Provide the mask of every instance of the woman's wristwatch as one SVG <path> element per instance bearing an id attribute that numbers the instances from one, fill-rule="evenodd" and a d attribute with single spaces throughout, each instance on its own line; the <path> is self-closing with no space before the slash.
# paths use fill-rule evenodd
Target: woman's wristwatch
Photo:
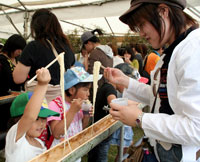
<path id="1" fill-rule="evenodd" d="M 144 113 L 143 111 L 137 118 L 136 121 L 136 125 L 138 128 L 142 128 L 142 120 Z"/>

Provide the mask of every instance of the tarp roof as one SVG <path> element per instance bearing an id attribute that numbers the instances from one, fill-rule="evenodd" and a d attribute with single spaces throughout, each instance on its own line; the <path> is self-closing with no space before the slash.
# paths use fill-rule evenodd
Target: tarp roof
<path id="1" fill-rule="evenodd" d="M 95 27 L 99 27 L 107 33 L 114 33 L 117 35 L 127 33 L 128 27 L 119 21 L 118 17 L 129 8 L 130 0 L 1 0 L 0 5 L 0 38 L 8 38 L 9 35 L 16 33 L 16 29 L 10 24 L 13 23 L 21 34 L 29 35 L 29 26 L 32 15 L 36 9 L 43 8 L 49 8 L 53 11 L 60 21 L 64 31 L 68 33 L 76 28 L 76 29 L 80 30 L 82 25 L 86 29 L 94 29 Z M 200 0 L 187 0 L 188 4 L 188 7 L 185 11 L 195 18 L 200 22 Z M 7 19 L 11 19 L 10 21 Z"/>

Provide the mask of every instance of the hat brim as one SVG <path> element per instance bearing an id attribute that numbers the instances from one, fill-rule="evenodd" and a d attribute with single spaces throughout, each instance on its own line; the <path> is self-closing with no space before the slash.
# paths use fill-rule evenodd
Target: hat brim
<path id="1" fill-rule="evenodd" d="M 89 77 L 88 77 L 82 81 L 80 82 L 93 82 L 93 75 L 89 75 Z M 101 74 L 99 74 L 99 76 L 98 80 L 100 80 L 101 79 L 103 75 Z"/>
<path id="2" fill-rule="evenodd" d="M 127 24 L 127 19 L 130 15 L 131 12 L 134 11 L 134 10 L 142 5 L 142 3 L 139 3 L 129 8 L 124 14 L 119 17 L 119 18 L 123 23 Z"/>
<path id="3" fill-rule="evenodd" d="M 40 111 L 38 116 L 41 117 L 46 118 L 52 116 L 60 116 L 60 114 L 59 113 L 46 108 L 42 108 Z"/>
<path id="4" fill-rule="evenodd" d="M 170 0 L 172 1 L 167 0 L 169 1 L 163 0 L 138 0 L 136 1 L 136 0 L 131 3 L 131 7 L 121 16 L 119 18 L 123 23 L 127 24 L 127 20 L 131 13 L 139 7 L 144 3 L 155 3 L 159 4 L 163 3 L 169 5 L 177 7 L 183 10 L 186 6 L 186 1 L 184 0 L 172 0 L 174 1 Z"/>

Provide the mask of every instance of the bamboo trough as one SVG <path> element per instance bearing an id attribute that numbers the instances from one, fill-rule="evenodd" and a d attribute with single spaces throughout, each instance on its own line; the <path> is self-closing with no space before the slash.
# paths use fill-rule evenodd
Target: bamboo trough
<path id="1" fill-rule="evenodd" d="M 20 93 L 21 95 L 21 92 L 17 92 L 13 91 L 13 93 L 12 91 L 10 95 L 2 96 L 0 98 L 0 105 L 6 104 L 7 103 L 11 103 Z"/>
<path id="2" fill-rule="evenodd" d="M 69 145 L 68 147 L 68 142 L 64 141 L 36 157 L 30 161 L 28 162 L 73 162 L 83 156 L 87 153 L 98 144 L 109 136 L 119 128 L 122 126 L 122 123 L 113 119 L 111 115 L 107 115 L 107 116 L 95 123 L 78 134 L 68 139 L 72 150 L 71 151 Z M 64 150 L 64 146 L 65 144 L 65 148 Z"/>

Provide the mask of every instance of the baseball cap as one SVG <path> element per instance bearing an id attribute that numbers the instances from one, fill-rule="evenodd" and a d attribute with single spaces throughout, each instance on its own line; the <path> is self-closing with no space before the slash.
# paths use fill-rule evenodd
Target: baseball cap
<path id="1" fill-rule="evenodd" d="M 91 31 L 87 31 L 85 32 L 81 35 L 81 39 L 82 45 L 86 42 L 91 38 L 95 36 Z"/>
<path id="2" fill-rule="evenodd" d="M 17 96 L 12 103 L 10 110 L 11 116 L 12 117 L 16 117 L 22 115 L 23 115 L 25 108 L 33 93 L 34 92 L 25 92 L 27 93 L 23 93 Z M 49 109 L 48 110 L 48 105 L 46 99 L 44 99 L 42 103 L 42 105 L 39 113 L 38 116 L 41 117 L 45 118 L 51 116 L 58 116 L 61 115 L 57 112 L 53 111 Z"/>
<path id="3" fill-rule="evenodd" d="M 93 75 L 92 75 L 85 71 L 83 67 L 72 67 L 72 68 L 67 70 L 67 72 L 65 72 L 64 77 L 64 89 L 66 90 L 70 88 L 79 83 L 83 82 L 87 83 L 85 82 L 93 82 Z M 102 75 L 100 73 L 98 80 L 101 79 Z"/>
<path id="4" fill-rule="evenodd" d="M 162 3 L 173 6 L 177 7 L 183 10 L 185 9 L 186 5 L 186 0 L 131 0 L 130 7 L 123 15 L 118 18 L 124 23 L 127 24 L 127 19 L 130 15 L 130 14 L 144 3 L 157 3 L 161 4 Z"/>

